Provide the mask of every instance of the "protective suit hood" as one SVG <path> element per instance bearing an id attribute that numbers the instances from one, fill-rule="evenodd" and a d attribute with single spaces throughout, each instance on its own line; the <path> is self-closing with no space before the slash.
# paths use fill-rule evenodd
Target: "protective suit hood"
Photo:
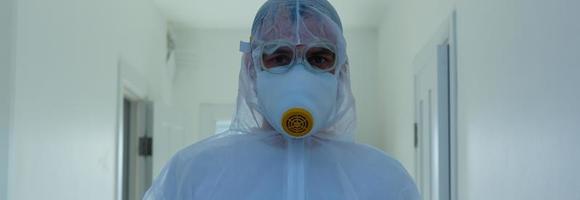
<path id="1" fill-rule="evenodd" d="M 192 145 L 180 151 L 168 162 L 145 195 L 144 200 L 187 200 L 191 199 L 212 200 L 370 200 L 378 199 L 401 200 L 420 200 L 418 190 L 412 179 L 399 162 L 375 148 L 366 145 L 356 144 L 353 139 L 356 123 L 354 100 L 350 86 L 348 59 L 346 53 L 346 43 L 342 33 L 342 25 L 334 8 L 326 0 L 269 0 L 260 9 L 256 15 L 252 28 L 250 41 L 242 44 L 240 49 L 243 53 L 239 78 L 239 87 L 236 108 L 231 127 L 226 131 Z M 289 139 L 278 132 L 267 122 L 257 94 L 257 73 L 265 68 L 259 67 L 261 53 L 255 53 L 268 42 L 281 40 L 297 47 L 322 41 L 333 45 L 335 49 L 337 68 L 330 72 L 337 79 L 336 100 L 328 125 L 310 137 L 295 139 Z M 305 70 L 295 74 L 306 74 Z"/>

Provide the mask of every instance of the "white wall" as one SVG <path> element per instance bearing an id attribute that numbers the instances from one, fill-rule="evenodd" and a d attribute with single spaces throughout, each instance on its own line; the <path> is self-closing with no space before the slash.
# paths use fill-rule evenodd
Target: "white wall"
<path id="1" fill-rule="evenodd" d="M 579 14 L 580 1 L 567 0 L 543 1 L 533 1 L 517 0 L 512 1 L 492 0 L 487 2 L 477 1 L 466 1 L 460 6 L 458 22 L 459 76 L 458 94 L 460 158 L 460 199 L 580 199 L 580 149 L 577 144 L 580 139 L 580 58 Z"/>
<path id="2" fill-rule="evenodd" d="M 239 40 L 248 41 L 250 31 L 245 29 L 176 29 L 177 45 L 177 60 L 178 72 L 175 90 L 176 101 L 187 113 L 187 124 L 192 123 L 188 128 L 192 134 L 191 139 L 176 146 L 183 146 L 206 137 L 212 134 L 203 132 L 200 118 L 201 106 L 209 104 L 218 104 L 235 105 L 238 85 L 238 79 L 241 57 L 239 50 Z M 377 90 L 378 78 L 376 74 L 377 68 L 377 29 L 367 29 L 349 29 L 345 31 L 348 44 L 348 50 L 351 68 L 352 89 L 357 100 L 358 118 L 358 129 L 357 138 L 359 142 L 370 144 L 383 149 L 383 141 L 376 109 L 378 103 Z"/>
<path id="3" fill-rule="evenodd" d="M 580 50 L 580 24 L 576 22 L 580 15 L 575 9 L 580 6 L 580 2 L 561 0 L 547 2 L 518 0 L 508 1 L 495 0 L 489 1 L 464 0 L 457 3 L 458 19 L 458 81 L 459 199 L 580 199 L 580 174 L 577 170 L 580 166 L 580 149 L 576 146 L 580 138 L 580 94 L 577 87 L 580 83 L 580 60 L 577 55 Z M 386 102 L 385 117 L 387 134 L 387 149 L 403 162 L 408 169 L 413 169 L 412 125 L 413 121 L 412 66 L 413 57 L 453 9 L 453 1 L 439 0 L 430 2 L 420 1 L 405 1 L 393 2 L 389 7 L 379 34 L 382 72 L 386 85 L 382 99 Z"/>
<path id="4" fill-rule="evenodd" d="M 14 35 L 12 34 L 13 16 L 12 10 L 14 1 L 10 0 L 0 1 L 0 80 L 0 200 L 6 199 L 8 166 L 9 144 L 9 137 L 11 113 L 12 85 L 12 60 L 13 42 Z"/>
<path id="5" fill-rule="evenodd" d="M 16 39 L 14 89 L 14 134 L 11 139 L 10 166 L 8 189 L 8 199 L 20 200 L 33 199 L 93 199 L 97 200 L 114 198 L 116 185 L 116 157 L 118 81 L 118 71 L 117 67 L 121 60 L 129 63 L 148 77 L 152 99 L 161 99 L 153 84 L 163 81 L 158 72 L 164 67 L 165 51 L 165 21 L 150 2 L 133 0 L 121 1 L 108 0 L 102 1 L 93 1 L 59 0 L 55 1 L 19 0 L 17 3 L 16 30 L 18 37 Z"/>

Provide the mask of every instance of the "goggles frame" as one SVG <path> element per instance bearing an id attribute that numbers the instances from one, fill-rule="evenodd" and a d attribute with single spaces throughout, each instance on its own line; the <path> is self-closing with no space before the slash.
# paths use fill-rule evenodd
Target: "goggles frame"
<path id="1" fill-rule="evenodd" d="M 276 74 L 282 74 L 288 72 L 296 64 L 303 64 L 307 70 L 316 73 L 334 72 L 339 64 L 336 45 L 331 42 L 324 40 L 320 40 L 306 44 L 295 44 L 285 39 L 274 40 L 265 42 L 261 41 L 254 41 L 252 53 L 253 60 L 255 65 L 259 65 L 259 70 L 265 71 Z M 329 68 L 323 69 L 313 66 L 308 62 L 308 58 L 306 56 L 307 52 L 313 48 L 322 48 L 330 50 L 333 54 L 334 58 L 334 63 Z M 293 55 L 291 60 L 288 64 L 280 66 L 271 67 L 269 68 L 265 66 L 263 58 L 264 52 L 266 49 L 271 53 L 282 47 L 287 47 L 291 50 Z M 268 46 L 273 46 L 273 48 L 264 49 Z"/>

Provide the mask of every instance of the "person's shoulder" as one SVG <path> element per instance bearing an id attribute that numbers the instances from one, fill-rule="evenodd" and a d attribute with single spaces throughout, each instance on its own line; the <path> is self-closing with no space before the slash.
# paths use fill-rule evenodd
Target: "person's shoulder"
<path id="1" fill-rule="evenodd" d="M 401 179 L 412 179 L 407 171 L 400 161 L 383 151 L 375 147 L 365 144 L 356 143 L 352 142 L 336 142 L 336 144 L 339 148 L 342 159 L 350 159 L 347 162 L 355 161 L 359 166 L 372 166 L 374 167 L 365 167 L 366 170 L 373 171 L 373 173 L 387 175 L 391 178 L 395 177 Z"/>
<path id="2" fill-rule="evenodd" d="M 391 165 L 399 167 L 402 169 L 404 169 L 401 163 L 396 159 L 382 150 L 370 145 L 352 142 L 342 142 L 340 141 L 335 143 L 338 145 L 343 147 L 339 148 L 351 154 L 357 154 L 361 159 L 365 158 L 387 163 Z"/>
<path id="3" fill-rule="evenodd" d="M 366 144 L 354 144 L 356 145 L 361 149 L 359 150 L 366 152 L 371 156 L 379 161 L 389 165 L 402 171 L 406 171 L 404 167 L 399 160 L 396 159 L 382 150 L 370 145 Z"/>
<path id="4" fill-rule="evenodd" d="M 222 178 L 216 175 L 228 167 L 232 165 L 235 160 L 236 156 L 235 152 L 242 148 L 238 145 L 244 145 L 251 135 L 235 134 L 230 134 L 226 133 L 213 136 L 190 145 L 180 150 L 172 156 L 160 173 L 146 196 L 152 199 L 191 199 L 186 191 L 195 190 L 199 186 L 201 182 L 213 182 L 218 181 Z M 183 190 L 183 188 L 188 188 L 188 190 Z"/>
<path id="5" fill-rule="evenodd" d="M 333 152 L 335 158 L 340 160 L 338 162 L 342 169 L 350 178 L 353 183 L 365 185 L 366 186 L 357 188 L 361 194 L 371 194 L 365 199 L 374 199 L 388 197 L 396 199 L 418 199 L 418 194 L 416 186 L 413 179 L 402 164 L 398 160 L 379 149 L 369 145 L 350 142 L 344 142 L 336 141 L 329 145 L 326 151 Z"/>
<path id="6" fill-rule="evenodd" d="M 213 162 L 221 162 L 225 160 L 230 160 L 230 157 L 234 157 L 241 152 L 251 150 L 266 145 L 264 141 L 268 139 L 272 135 L 265 134 L 239 133 L 230 131 L 230 132 L 215 135 L 190 145 L 177 152 L 172 159 L 182 165 L 186 165 L 193 162 L 206 162 L 204 163 Z"/>
<path id="7" fill-rule="evenodd" d="M 191 144 L 184 148 L 178 151 L 172 158 L 176 160 L 181 163 L 205 157 L 211 157 L 224 153 L 228 151 L 228 149 L 234 148 L 236 144 L 240 144 L 240 141 L 243 141 L 246 136 L 238 134 L 221 134 L 219 135 L 215 135 L 195 143 Z"/>

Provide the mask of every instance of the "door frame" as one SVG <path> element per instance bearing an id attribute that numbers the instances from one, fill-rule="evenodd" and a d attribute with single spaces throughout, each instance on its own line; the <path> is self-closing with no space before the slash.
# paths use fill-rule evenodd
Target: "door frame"
<path id="1" fill-rule="evenodd" d="M 131 65 L 120 57 L 117 64 L 117 105 L 116 128 L 116 163 L 115 200 L 124 200 L 124 176 L 131 176 L 124 173 L 124 169 L 125 151 L 124 146 L 125 142 L 124 101 L 126 99 L 131 101 L 131 107 L 129 115 L 134 119 L 137 117 L 140 122 L 150 123 L 150 119 L 148 119 L 147 115 L 149 103 L 148 99 L 147 82 L 143 75 Z M 131 139 L 134 140 L 139 140 L 136 134 L 146 130 L 150 127 L 137 127 L 135 122 L 130 122 L 130 136 L 137 137 Z M 133 189 L 128 189 L 128 192 L 134 193 Z M 132 141 L 132 144 L 136 145 L 136 141 Z M 129 152 L 137 154 L 139 152 Z M 150 176 L 153 174 L 147 174 Z"/>
<path id="2" fill-rule="evenodd" d="M 421 165 L 420 151 L 424 148 L 431 148 L 424 143 L 419 143 L 419 129 L 417 126 L 419 116 L 417 97 L 418 99 L 417 77 L 432 56 L 437 57 L 437 69 L 436 71 L 438 94 L 435 94 L 438 99 L 438 111 L 437 115 L 443 117 L 438 117 L 438 131 L 448 132 L 448 135 L 442 134 L 437 135 L 438 142 L 442 141 L 439 146 L 439 151 L 445 151 L 449 153 L 443 155 L 443 161 L 438 172 L 439 177 L 449 177 L 449 179 L 439 183 L 439 196 L 434 199 L 445 200 L 457 200 L 457 126 L 457 45 L 456 30 L 457 15 L 455 9 L 435 33 L 432 38 L 416 56 L 414 62 L 414 72 L 415 116 L 415 159 L 416 163 L 415 172 L 415 176 L 419 181 L 427 180 L 431 181 L 432 176 L 427 179 L 423 176 L 424 167 L 430 167 L 426 170 L 432 171 L 430 166 Z M 442 56 L 449 58 L 443 61 L 440 59 Z"/>

